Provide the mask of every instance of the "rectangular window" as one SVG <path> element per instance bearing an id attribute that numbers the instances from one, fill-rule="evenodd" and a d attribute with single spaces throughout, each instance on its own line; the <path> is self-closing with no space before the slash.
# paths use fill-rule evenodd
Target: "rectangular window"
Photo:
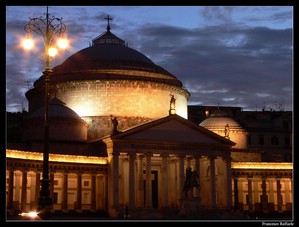
<path id="1" fill-rule="evenodd" d="M 264 145 L 264 135 L 259 135 L 259 145 Z"/>
<path id="2" fill-rule="evenodd" d="M 53 204 L 57 204 L 58 202 L 58 194 L 59 193 L 55 192 L 53 194 Z"/>
<path id="3" fill-rule="evenodd" d="M 247 137 L 248 145 L 251 145 L 251 136 L 249 134 Z"/>
<path id="4" fill-rule="evenodd" d="M 278 145 L 278 137 L 275 135 L 274 134 L 271 138 L 271 145 Z"/>
<path id="5" fill-rule="evenodd" d="M 88 187 L 89 185 L 89 181 L 84 181 L 83 184 L 84 187 Z"/>

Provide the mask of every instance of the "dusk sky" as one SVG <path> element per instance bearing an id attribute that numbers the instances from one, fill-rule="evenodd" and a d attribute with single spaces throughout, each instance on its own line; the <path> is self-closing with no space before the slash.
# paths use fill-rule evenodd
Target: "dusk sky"
<path id="1" fill-rule="evenodd" d="M 177 77 L 191 94 L 188 105 L 236 106 L 241 107 L 245 110 L 271 110 L 293 110 L 293 6 L 287 6 L 49 6 L 49 14 L 62 19 L 67 28 L 66 35 L 70 40 L 70 48 L 63 53 L 58 54 L 51 66 L 59 65 L 70 56 L 84 48 L 88 47 L 90 42 L 99 35 L 106 31 L 107 22 L 104 18 L 108 15 L 114 20 L 110 21 L 111 32 L 126 42 L 128 46 L 144 54 L 156 64 L 162 67 Z M 29 18 L 45 16 L 46 6 L 6 6 L 6 110 L 10 112 L 18 112 L 24 108 L 28 111 L 28 102 L 25 96 L 26 91 L 33 87 L 33 82 L 41 76 L 44 66 L 41 60 L 44 49 L 40 35 L 35 34 L 39 46 L 30 52 L 23 50 L 21 46 L 21 40 L 26 35 L 24 26 L 29 22 Z"/>

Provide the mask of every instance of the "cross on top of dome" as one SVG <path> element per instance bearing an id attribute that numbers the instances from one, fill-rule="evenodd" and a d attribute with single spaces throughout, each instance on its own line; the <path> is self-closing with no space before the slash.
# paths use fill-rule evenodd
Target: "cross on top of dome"
<path id="1" fill-rule="evenodd" d="M 110 22 L 109 24 L 110 20 L 111 20 L 113 19 L 109 17 L 109 13 L 108 16 L 105 18 L 103 18 L 107 20 L 107 31 L 110 31 L 111 27 L 110 29 Z"/>
<path id="2" fill-rule="evenodd" d="M 103 19 L 107 20 L 107 31 L 103 33 L 94 39 L 92 41 L 92 45 L 105 44 L 118 44 L 126 46 L 125 45 L 125 41 L 119 38 L 111 32 L 110 21 L 113 19 L 108 15 Z"/>

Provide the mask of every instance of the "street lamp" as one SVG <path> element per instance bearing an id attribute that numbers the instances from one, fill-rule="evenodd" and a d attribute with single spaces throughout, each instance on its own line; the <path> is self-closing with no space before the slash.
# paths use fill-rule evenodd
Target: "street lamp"
<path id="1" fill-rule="evenodd" d="M 44 214 L 50 212 L 52 205 L 52 201 L 50 196 L 50 192 L 49 167 L 49 120 L 48 116 L 49 96 L 49 85 L 50 77 L 53 72 L 50 67 L 50 63 L 54 60 L 54 57 L 58 50 L 55 47 L 54 41 L 57 41 L 57 46 L 61 48 L 67 48 L 67 41 L 63 37 L 64 32 L 66 31 L 66 27 L 61 18 L 57 18 L 52 16 L 48 13 L 48 6 L 44 17 L 32 18 L 29 17 L 29 21 L 24 28 L 27 34 L 26 38 L 23 42 L 24 48 L 28 49 L 32 48 L 34 44 L 32 38 L 33 33 L 36 33 L 41 36 L 44 44 L 45 51 L 43 60 L 45 65 L 45 68 L 43 72 L 44 84 L 44 104 L 45 108 L 44 115 L 44 139 L 43 162 L 43 173 L 41 183 L 40 197 L 39 197 L 37 210 Z M 56 36 L 59 36 L 57 40 Z"/>

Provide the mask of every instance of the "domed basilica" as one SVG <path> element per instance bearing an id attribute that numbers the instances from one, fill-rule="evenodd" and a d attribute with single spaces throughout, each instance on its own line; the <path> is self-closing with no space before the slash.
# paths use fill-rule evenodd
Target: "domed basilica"
<path id="1" fill-rule="evenodd" d="M 292 178 L 292 162 L 284 160 L 290 149 L 290 120 L 289 115 L 269 118 L 267 113 L 249 114 L 241 121 L 237 121 L 218 108 L 211 115 L 207 115 L 199 122 L 190 121 L 192 108 L 187 104 L 191 94 L 184 88 L 182 82 L 169 72 L 156 64 L 143 54 L 127 46 L 124 41 L 112 33 L 108 18 L 108 24 L 105 32 L 92 40 L 91 46 L 77 52 L 52 69 L 53 73 L 50 78 L 50 97 L 48 105 L 49 119 L 49 163 L 50 195 L 52 203 L 51 212 L 75 212 L 79 214 L 87 210 L 96 213 L 119 218 L 126 214 L 135 219 L 147 219 L 195 218 L 199 219 L 248 218 L 243 213 L 264 212 L 291 212 L 293 203 Z M 6 177 L 7 213 L 35 210 L 38 205 L 43 166 L 44 124 L 45 105 L 44 100 L 44 77 L 40 76 L 26 95 L 29 105 L 28 114 L 21 120 L 21 138 L 8 141 L 6 149 Z M 262 127 L 249 127 L 255 116 Z M 276 131 L 269 130 L 266 125 L 272 125 L 272 121 Z M 278 141 L 285 141 L 284 146 Z"/>
<path id="2" fill-rule="evenodd" d="M 187 118 L 187 103 L 190 96 L 189 92 L 183 88 L 182 83 L 173 75 L 166 70 L 155 64 L 147 57 L 143 54 L 125 45 L 125 42 L 112 33 L 109 23 L 108 23 L 106 32 L 92 40 L 92 45 L 75 53 L 58 66 L 54 67 L 50 82 L 50 97 L 56 97 L 62 101 L 88 123 L 88 139 L 95 139 L 110 134 L 111 130 L 110 119 L 111 115 L 117 118 L 119 125 L 119 130 L 122 130 L 163 117 L 168 115 L 170 96 L 174 96 L 176 100 L 176 113 L 182 117 Z M 33 112 L 43 105 L 43 77 L 42 77 L 34 83 L 34 87 L 25 94 L 29 102 L 29 112 Z"/>

